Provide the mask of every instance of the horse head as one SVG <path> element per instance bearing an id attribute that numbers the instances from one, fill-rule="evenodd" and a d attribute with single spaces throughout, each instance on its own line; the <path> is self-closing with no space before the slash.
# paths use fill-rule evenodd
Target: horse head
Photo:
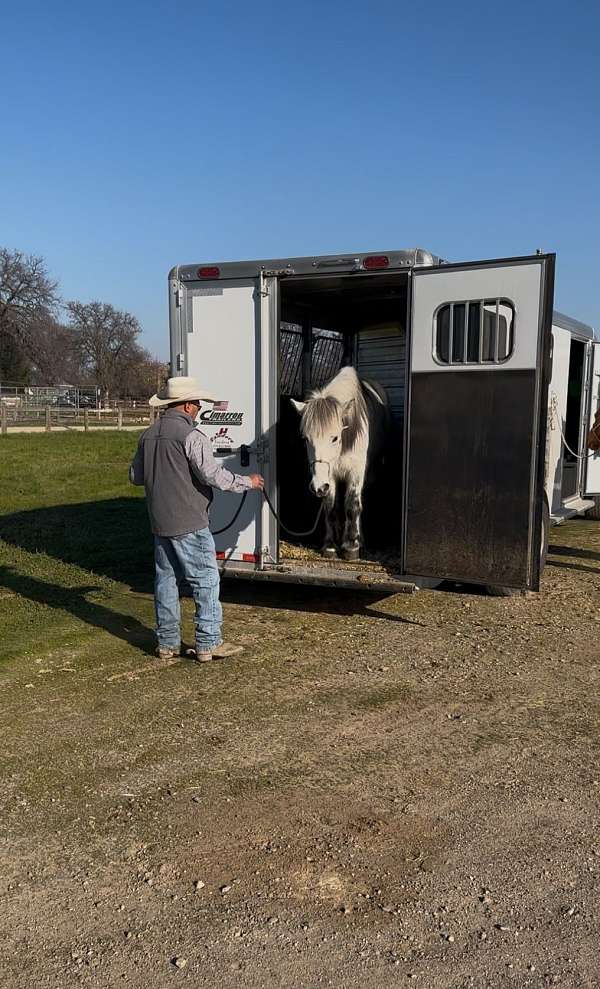
<path id="1" fill-rule="evenodd" d="M 347 428 L 354 404 L 354 399 L 343 403 L 332 396 L 315 395 L 303 402 L 291 399 L 293 405 L 301 416 L 301 432 L 305 440 L 311 473 L 310 489 L 321 499 L 334 494 L 336 471 L 341 455 L 346 451 L 343 433 Z"/>

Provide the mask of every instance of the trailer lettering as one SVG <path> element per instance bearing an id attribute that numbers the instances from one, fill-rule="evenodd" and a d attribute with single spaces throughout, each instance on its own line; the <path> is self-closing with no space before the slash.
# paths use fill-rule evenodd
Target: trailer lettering
<path id="1" fill-rule="evenodd" d="M 241 426 L 243 421 L 243 412 L 225 412 L 215 411 L 211 409 L 201 413 L 200 418 L 203 423 L 209 425 L 218 425 Z"/>

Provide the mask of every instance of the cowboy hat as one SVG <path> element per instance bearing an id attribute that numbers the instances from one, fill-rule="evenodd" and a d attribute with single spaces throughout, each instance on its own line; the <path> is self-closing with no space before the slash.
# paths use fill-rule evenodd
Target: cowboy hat
<path id="1" fill-rule="evenodd" d="M 215 398 L 207 391 L 198 384 L 195 378 L 187 376 L 169 377 L 165 386 L 149 399 L 149 405 L 154 407 L 199 400 L 214 402 Z"/>

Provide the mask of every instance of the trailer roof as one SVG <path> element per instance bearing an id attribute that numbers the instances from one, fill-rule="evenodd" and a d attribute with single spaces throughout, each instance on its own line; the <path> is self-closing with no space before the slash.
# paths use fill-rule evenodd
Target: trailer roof
<path id="1" fill-rule="evenodd" d="M 552 320 L 553 324 L 567 330 L 572 333 L 592 339 L 596 336 L 594 328 L 562 313 L 558 311 L 554 310 Z"/>
<path id="2" fill-rule="evenodd" d="M 221 261 L 213 260 L 192 264 L 176 266 L 169 272 L 169 279 L 178 278 L 184 281 L 197 280 L 199 269 L 218 268 L 220 277 L 248 277 L 255 276 L 261 272 L 271 272 L 297 274 L 315 273 L 322 271 L 354 271 L 363 269 L 365 260 L 369 258 L 386 258 L 388 262 L 385 266 L 386 270 L 438 265 L 442 259 L 421 248 L 412 248 L 388 251 L 349 252 L 332 255 L 233 261 Z"/>

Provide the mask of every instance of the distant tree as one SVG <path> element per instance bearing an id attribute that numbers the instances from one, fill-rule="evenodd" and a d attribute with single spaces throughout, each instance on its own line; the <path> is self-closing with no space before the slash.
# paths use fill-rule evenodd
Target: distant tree
<path id="1" fill-rule="evenodd" d="M 60 302 L 56 293 L 57 283 L 49 279 L 44 259 L 5 248 L 0 248 L 0 332 L 10 332 L 18 339 L 24 340 L 33 320 L 49 313 L 55 313 Z"/>
<path id="2" fill-rule="evenodd" d="M 0 381 L 14 385 L 24 385 L 30 383 L 31 371 L 30 364 L 20 344 L 10 332 L 0 332 Z"/>
<path id="3" fill-rule="evenodd" d="M 82 373 L 78 341 L 75 331 L 70 327 L 62 324 L 51 317 L 35 319 L 29 328 L 27 350 L 30 363 L 30 383 L 36 385 L 48 385 L 65 383 L 75 385 L 82 384 Z"/>
<path id="4" fill-rule="evenodd" d="M 30 333 L 32 325 L 36 320 L 51 318 L 58 306 L 57 283 L 49 279 L 44 259 L 6 248 L 0 248 L 0 370 L 5 379 L 21 382 L 28 380 L 29 355 L 31 347 Z"/>
<path id="5" fill-rule="evenodd" d="M 167 364 L 156 359 L 145 349 L 137 347 L 137 353 L 123 367 L 119 390 L 120 397 L 142 402 L 146 402 L 150 396 L 163 385 L 169 374 L 169 369 Z"/>
<path id="6" fill-rule="evenodd" d="M 135 316 L 129 313 L 115 309 L 112 305 L 95 301 L 85 304 L 73 301 L 66 304 L 70 318 L 70 327 L 75 333 L 82 371 L 90 376 L 100 389 L 105 399 L 118 393 L 124 369 L 138 359 L 140 350 L 136 343 L 141 328 Z"/>
<path id="7" fill-rule="evenodd" d="M 65 325 L 58 320 L 60 300 L 57 294 L 57 284 L 50 279 L 43 258 L 0 247 L 0 378 L 11 383 L 49 385 L 62 383 L 100 388 L 104 400 L 121 396 L 145 400 L 166 378 L 165 367 L 137 343 L 140 326 L 135 316 L 105 303 L 95 301 L 85 304 L 74 300 L 66 304 L 70 325 Z"/>

